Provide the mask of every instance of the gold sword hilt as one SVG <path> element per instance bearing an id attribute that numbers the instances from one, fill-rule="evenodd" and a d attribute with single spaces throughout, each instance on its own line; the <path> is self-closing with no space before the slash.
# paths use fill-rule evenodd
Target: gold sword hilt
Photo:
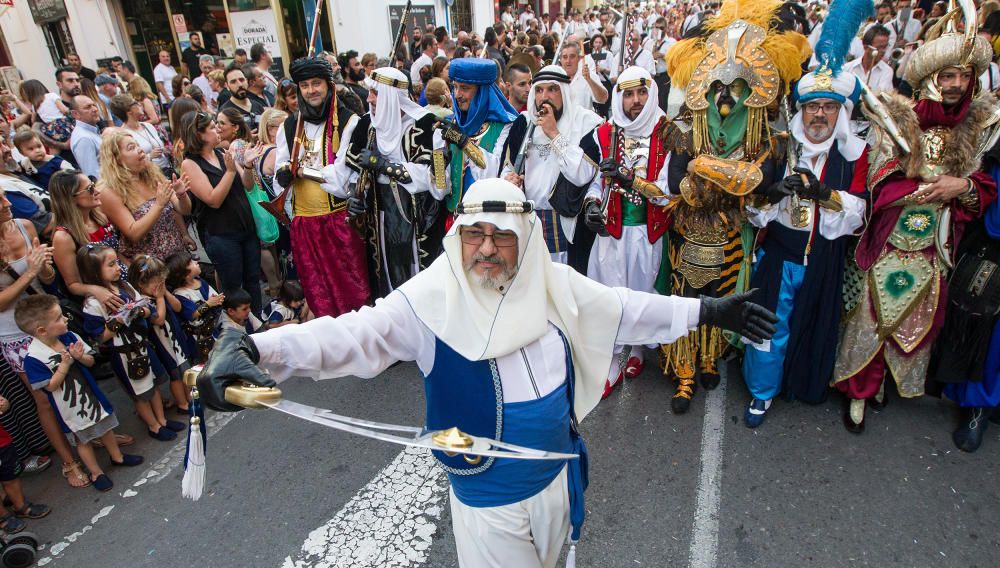
<path id="1" fill-rule="evenodd" d="M 228 386 L 225 390 L 225 400 L 231 404 L 250 409 L 267 408 L 263 402 L 274 403 L 282 399 L 282 391 L 275 387 L 260 387 L 247 382 L 242 382 Z M 184 384 L 190 388 L 196 388 L 198 377 L 203 369 L 203 365 L 197 365 L 184 372 Z"/>

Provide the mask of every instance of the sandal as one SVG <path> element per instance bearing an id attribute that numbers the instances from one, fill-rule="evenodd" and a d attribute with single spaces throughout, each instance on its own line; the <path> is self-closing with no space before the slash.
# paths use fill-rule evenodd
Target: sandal
<path id="1" fill-rule="evenodd" d="M 135 439 L 131 436 L 126 434 L 120 434 L 116 433 L 115 438 L 117 441 L 119 447 L 131 445 L 135 443 Z M 99 437 L 91 442 L 94 446 L 103 448 L 104 444 Z"/>
<path id="2" fill-rule="evenodd" d="M 27 524 L 24 520 L 18 519 L 14 513 L 11 513 L 0 518 L 0 530 L 2 530 L 9 534 L 13 534 L 22 531 L 26 528 Z"/>
<path id="3" fill-rule="evenodd" d="M 69 483 L 71 487 L 78 488 L 86 487 L 92 484 L 89 476 L 84 473 L 82 464 L 78 461 L 75 461 L 67 464 L 63 464 L 62 473 Z"/>
<path id="4" fill-rule="evenodd" d="M 14 513 L 18 518 L 39 519 L 45 517 L 51 512 L 51 508 L 46 505 L 25 501 L 24 507 L 20 509 L 14 509 Z"/>
<path id="5" fill-rule="evenodd" d="M 31 455 L 21 463 L 24 467 L 23 473 L 28 474 L 39 472 L 48 468 L 51 464 L 51 459 L 45 455 Z"/>

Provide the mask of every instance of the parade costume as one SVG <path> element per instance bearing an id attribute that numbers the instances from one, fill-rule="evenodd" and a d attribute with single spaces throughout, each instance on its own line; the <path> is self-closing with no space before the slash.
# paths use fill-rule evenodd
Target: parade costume
<path id="1" fill-rule="evenodd" d="M 476 85 L 477 90 L 466 112 L 460 109 L 452 88 L 452 107 L 459 136 L 453 130 L 445 137 L 449 143 L 447 152 L 435 153 L 435 184 L 439 189 L 445 186 L 445 176 L 444 165 L 446 164 L 450 193 L 445 200 L 448 210 L 453 213 L 471 184 L 480 179 L 497 177 L 502 167 L 502 156 L 514 122 L 518 119 L 518 114 L 496 84 L 498 70 L 493 60 L 472 58 L 453 59 L 449 65 L 449 79 L 454 82 Z"/>
<path id="2" fill-rule="evenodd" d="M 437 118 L 408 98 L 409 83 L 404 73 L 392 68 L 379 68 L 366 81 L 366 86 L 377 93 L 377 102 L 371 111 L 359 119 L 352 132 L 345 160 L 337 164 L 336 168 L 350 168 L 349 184 L 334 188 L 333 196 L 344 199 L 356 196 L 362 206 L 348 213 L 358 219 L 365 235 L 371 290 L 379 297 L 384 296 L 427 266 L 438 253 L 439 243 L 428 242 L 428 234 L 438 220 L 443 187 L 435 191 L 432 167 L 434 150 L 443 151 L 444 143 L 439 131 L 434 128 Z"/>
<path id="3" fill-rule="evenodd" d="M 450 478 L 452 514 L 459 564 L 467 568 L 498 568 L 511 566 L 554 567 L 567 536 L 577 540 L 584 516 L 583 492 L 587 484 L 586 450 L 576 426 L 599 402 L 615 345 L 667 342 L 682 336 L 702 321 L 711 321 L 756 336 L 773 331 L 774 315 L 735 297 L 719 301 L 668 297 L 603 286 L 551 260 L 543 240 L 540 220 L 517 187 L 503 180 L 480 180 L 467 191 L 454 225 L 444 240 L 444 252 L 432 265 L 373 306 L 336 318 L 323 318 L 250 336 L 224 336 L 198 379 L 198 388 L 209 408 L 239 410 L 222 397 L 235 376 L 259 385 L 273 384 L 255 362 L 279 381 L 293 375 L 308 375 L 323 379 L 353 375 L 372 378 L 399 360 L 415 361 L 424 376 L 428 430 L 455 426 L 470 434 L 580 455 L 578 460 L 539 461 L 434 453 Z M 517 234 L 517 269 L 507 282 L 486 288 L 465 266 L 461 231 L 478 223 Z"/>
<path id="4" fill-rule="evenodd" d="M 599 234 L 591 250 L 587 276 L 607 286 L 620 286 L 643 292 L 655 293 L 655 283 L 662 256 L 662 237 L 667 229 L 666 198 L 668 153 L 663 149 L 662 134 L 668 121 L 658 105 L 658 88 L 649 72 L 639 67 L 629 67 L 619 75 L 611 96 L 612 122 L 601 125 L 597 131 L 601 149 L 601 168 L 615 174 L 608 177 L 598 176 L 591 185 L 585 206 L 587 224 Z M 643 346 L 634 346 L 621 365 L 613 365 L 608 379 L 611 388 L 622 375 L 631 378 L 641 373 L 644 358 Z M 624 90 L 646 88 L 648 97 L 645 106 L 635 119 L 629 118 L 624 108 Z M 607 200 L 606 221 L 600 217 L 605 196 Z"/>
<path id="5" fill-rule="evenodd" d="M 673 88 L 685 89 L 685 105 L 666 131 L 666 147 L 671 153 L 668 176 L 670 193 L 680 198 L 671 199 L 672 226 L 658 285 L 677 295 L 722 297 L 746 289 L 752 256 L 753 230 L 745 220 L 744 202 L 752 192 L 768 188 L 776 177 L 781 177 L 782 150 L 776 146 L 767 110 L 788 93 L 789 83 L 801 77 L 801 65 L 811 54 L 806 38 L 797 32 L 781 32 L 771 28 L 782 2 L 772 0 L 727 0 L 718 14 L 703 23 L 708 37 L 692 37 L 676 43 L 666 57 Z M 695 375 L 700 372 L 702 385 L 711 389 L 720 383 L 717 361 L 728 353 L 731 341 L 720 330 L 703 326 L 687 337 L 663 348 L 664 372 L 677 378 L 678 385 L 671 405 L 675 413 L 687 412 L 695 389 Z"/>
<path id="6" fill-rule="evenodd" d="M 172 291 L 183 306 L 180 315 L 181 328 L 186 338 L 186 352 L 192 363 L 199 364 L 205 361 L 214 344 L 217 323 L 222 310 L 221 306 L 211 307 L 206 303 L 209 298 L 218 294 L 205 279 L 199 279 L 199 285 L 198 289 L 179 287 Z"/>
<path id="7" fill-rule="evenodd" d="M 316 77 L 328 80 L 329 92 L 322 106 L 318 108 L 310 106 L 299 93 L 299 107 L 304 119 L 302 128 L 299 171 L 287 179 L 293 187 L 292 197 L 286 205 L 291 207 L 291 242 L 294 261 L 310 308 L 317 315 L 337 315 L 356 309 L 369 301 L 370 295 L 364 242 L 358 232 L 347 223 L 346 201 L 333 195 L 345 187 L 348 181 L 334 171 L 334 165 L 344 159 L 350 135 L 359 118 L 338 102 L 331 65 L 322 58 L 302 58 L 293 62 L 289 69 L 293 80 L 297 82 Z M 275 192 L 280 193 L 285 187 L 280 180 L 281 168 L 288 170 L 295 136 L 297 117 L 292 115 L 276 135 L 276 159 Z"/>
<path id="8" fill-rule="evenodd" d="M 968 36 L 951 31 L 922 45 L 913 54 L 907 68 L 907 81 L 917 89 L 917 104 L 898 96 L 881 97 L 911 152 L 900 157 L 890 141 L 871 149 L 868 185 L 872 193 L 872 216 L 854 254 L 858 267 L 866 273 L 846 284 L 851 291 L 834 373 L 835 386 L 851 400 L 844 418 L 845 427 L 858 434 L 863 430 L 866 399 L 881 401 L 887 369 L 892 375 L 902 398 L 923 396 L 932 344 L 943 325 L 948 295 L 946 275 L 967 224 L 979 216 L 996 197 L 996 184 L 989 175 L 981 171 L 981 158 L 991 145 L 1000 121 L 996 100 L 989 93 L 978 96 L 975 78 L 987 67 L 992 52 L 987 40 L 976 36 L 973 24 Z M 964 177 L 969 189 L 949 202 L 923 202 L 918 198 L 933 176 Z M 945 68 L 974 69 L 973 79 L 956 104 L 945 105 L 936 77 Z M 962 2 L 967 22 L 975 23 L 975 11 L 970 2 Z M 873 128 L 882 128 L 872 118 Z"/>
<path id="9" fill-rule="evenodd" d="M 742 373 L 753 400 L 743 416 L 748 427 L 761 425 L 773 398 L 783 391 L 786 398 L 815 404 L 825 400 L 836 354 L 841 310 L 841 289 L 849 236 L 859 233 L 865 221 L 867 154 L 865 142 L 851 132 L 850 116 L 862 90 L 855 75 L 840 70 L 854 32 L 871 10 L 852 10 L 852 3 L 871 8 L 871 1 L 838 0 L 831 7 L 831 17 L 816 46 L 816 57 L 823 62 L 819 69 L 802 77 L 793 93 L 798 110 L 790 120 L 791 139 L 786 152 L 789 162 L 772 198 L 764 197 L 748 209 L 750 223 L 761 230 L 750 287 L 759 291 L 758 302 L 779 314 L 780 322 L 773 340 L 761 345 L 746 345 Z M 828 139 L 814 144 L 806 135 L 807 121 L 822 120 L 831 128 Z M 803 108 L 811 102 L 821 108 L 815 115 L 807 115 Z M 837 114 L 826 113 L 821 106 L 839 104 Z"/>
<path id="10" fill-rule="evenodd" d="M 589 256 L 595 234 L 578 222 L 586 194 L 598 171 L 597 164 L 600 158 L 600 150 L 595 130 L 603 121 L 597 114 L 576 104 L 571 95 L 569 77 L 560 66 L 551 65 L 541 69 L 532 79 L 533 89 L 542 84 L 558 85 L 562 95 L 562 114 L 556 113 L 559 134 L 553 141 L 538 127 L 531 129 L 532 137 L 525 146 L 524 140 L 528 130 L 528 122 L 535 123 L 537 119 L 536 95 L 532 93 L 528 98 L 528 108 L 514 124 L 504 158 L 504 175 L 513 171 L 512 165 L 516 160 L 518 152 L 524 146 L 525 158 L 523 190 L 527 199 L 535 203 L 536 211 L 543 225 L 544 239 L 554 261 L 569 264 L 582 274 L 586 273 Z"/>

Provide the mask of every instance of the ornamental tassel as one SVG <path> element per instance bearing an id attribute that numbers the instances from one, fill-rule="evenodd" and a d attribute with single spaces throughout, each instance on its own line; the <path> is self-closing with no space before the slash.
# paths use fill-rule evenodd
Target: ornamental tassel
<path id="1" fill-rule="evenodd" d="M 204 421 L 204 413 L 197 388 L 193 387 L 191 392 L 192 398 L 189 410 L 190 422 L 185 459 L 185 471 L 182 481 L 182 496 L 197 501 L 201 496 L 205 485 L 206 469 L 205 445 L 206 439 L 206 429 Z"/>
<path id="2" fill-rule="evenodd" d="M 567 554 L 565 568 L 576 568 L 576 542 L 571 542 L 569 550 Z"/>

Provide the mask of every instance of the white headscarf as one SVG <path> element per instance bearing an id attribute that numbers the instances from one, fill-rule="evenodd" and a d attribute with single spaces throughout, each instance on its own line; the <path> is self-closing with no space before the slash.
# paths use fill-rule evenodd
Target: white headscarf
<path id="1" fill-rule="evenodd" d="M 561 135 L 565 136 L 572 144 L 576 144 L 583 135 L 595 128 L 603 122 L 600 116 L 590 110 L 582 108 L 576 105 L 571 94 L 569 82 L 542 79 L 534 81 L 532 85 L 532 92 L 529 93 L 526 116 L 532 123 L 537 123 L 537 110 L 535 105 L 534 86 L 549 83 L 558 85 L 561 89 L 563 106 L 561 116 L 556 124 Z M 550 65 L 541 69 L 537 75 L 543 77 L 548 74 L 557 74 L 569 79 L 563 68 L 557 65 Z M 550 143 L 551 141 L 540 128 L 536 128 L 532 140 L 536 145 L 545 145 Z"/>
<path id="2" fill-rule="evenodd" d="M 553 263 L 544 242 L 541 225 L 535 213 L 488 213 L 460 214 L 444 239 L 444 252 L 426 269 L 399 287 L 417 316 L 440 340 L 469 360 L 484 360 L 509 354 L 543 337 L 550 322 L 564 333 L 572 349 L 575 377 L 575 413 L 581 420 L 600 400 L 610 367 L 622 309 L 620 298 L 615 291 L 582 276 L 566 265 Z M 504 293 L 482 287 L 464 268 L 459 229 L 478 222 L 491 223 L 499 229 L 514 231 L 518 237 L 518 270 Z M 472 184 L 462 201 L 463 205 L 488 201 L 523 202 L 524 196 L 520 189 L 503 179 L 483 179 Z"/>
<path id="3" fill-rule="evenodd" d="M 665 114 L 663 110 L 659 108 L 658 88 L 651 75 L 646 69 L 631 65 L 620 74 L 613 90 L 611 110 L 614 124 L 622 128 L 625 135 L 631 138 L 637 138 L 649 136 L 660 119 Z M 634 121 L 629 118 L 623 106 L 624 91 L 618 86 L 643 79 L 648 90 L 648 99 L 643 109 Z"/>
<path id="4" fill-rule="evenodd" d="M 403 139 L 401 112 L 406 114 L 416 120 L 427 114 L 427 110 L 411 100 L 408 95 L 409 81 L 401 71 L 391 67 L 383 67 L 374 71 L 371 77 L 365 79 L 366 87 L 377 92 L 378 102 L 370 111 L 371 122 L 376 132 L 376 136 L 379 153 L 384 156 L 392 156 L 400 147 Z M 378 77 L 386 78 L 391 81 L 395 80 L 400 87 L 394 86 L 378 81 Z"/>
<path id="5" fill-rule="evenodd" d="M 840 154 L 849 162 L 854 162 L 860 157 L 866 145 L 865 141 L 853 134 L 850 128 L 850 117 L 846 105 L 841 105 L 836 121 L 833 134 L 826 140 L 820 143 L 811 143 L 805 135 L 805 126 L 803 122 L 803 111 L 799 110 L 792 119 L 790 126 L 794 138 L 800 143 L 799 164 L 808 168 L 819 178 L 821 172 L 816 172 L 813 165 L 814 158 L 828 153 L 834 142 L 837 141 Z"/>

